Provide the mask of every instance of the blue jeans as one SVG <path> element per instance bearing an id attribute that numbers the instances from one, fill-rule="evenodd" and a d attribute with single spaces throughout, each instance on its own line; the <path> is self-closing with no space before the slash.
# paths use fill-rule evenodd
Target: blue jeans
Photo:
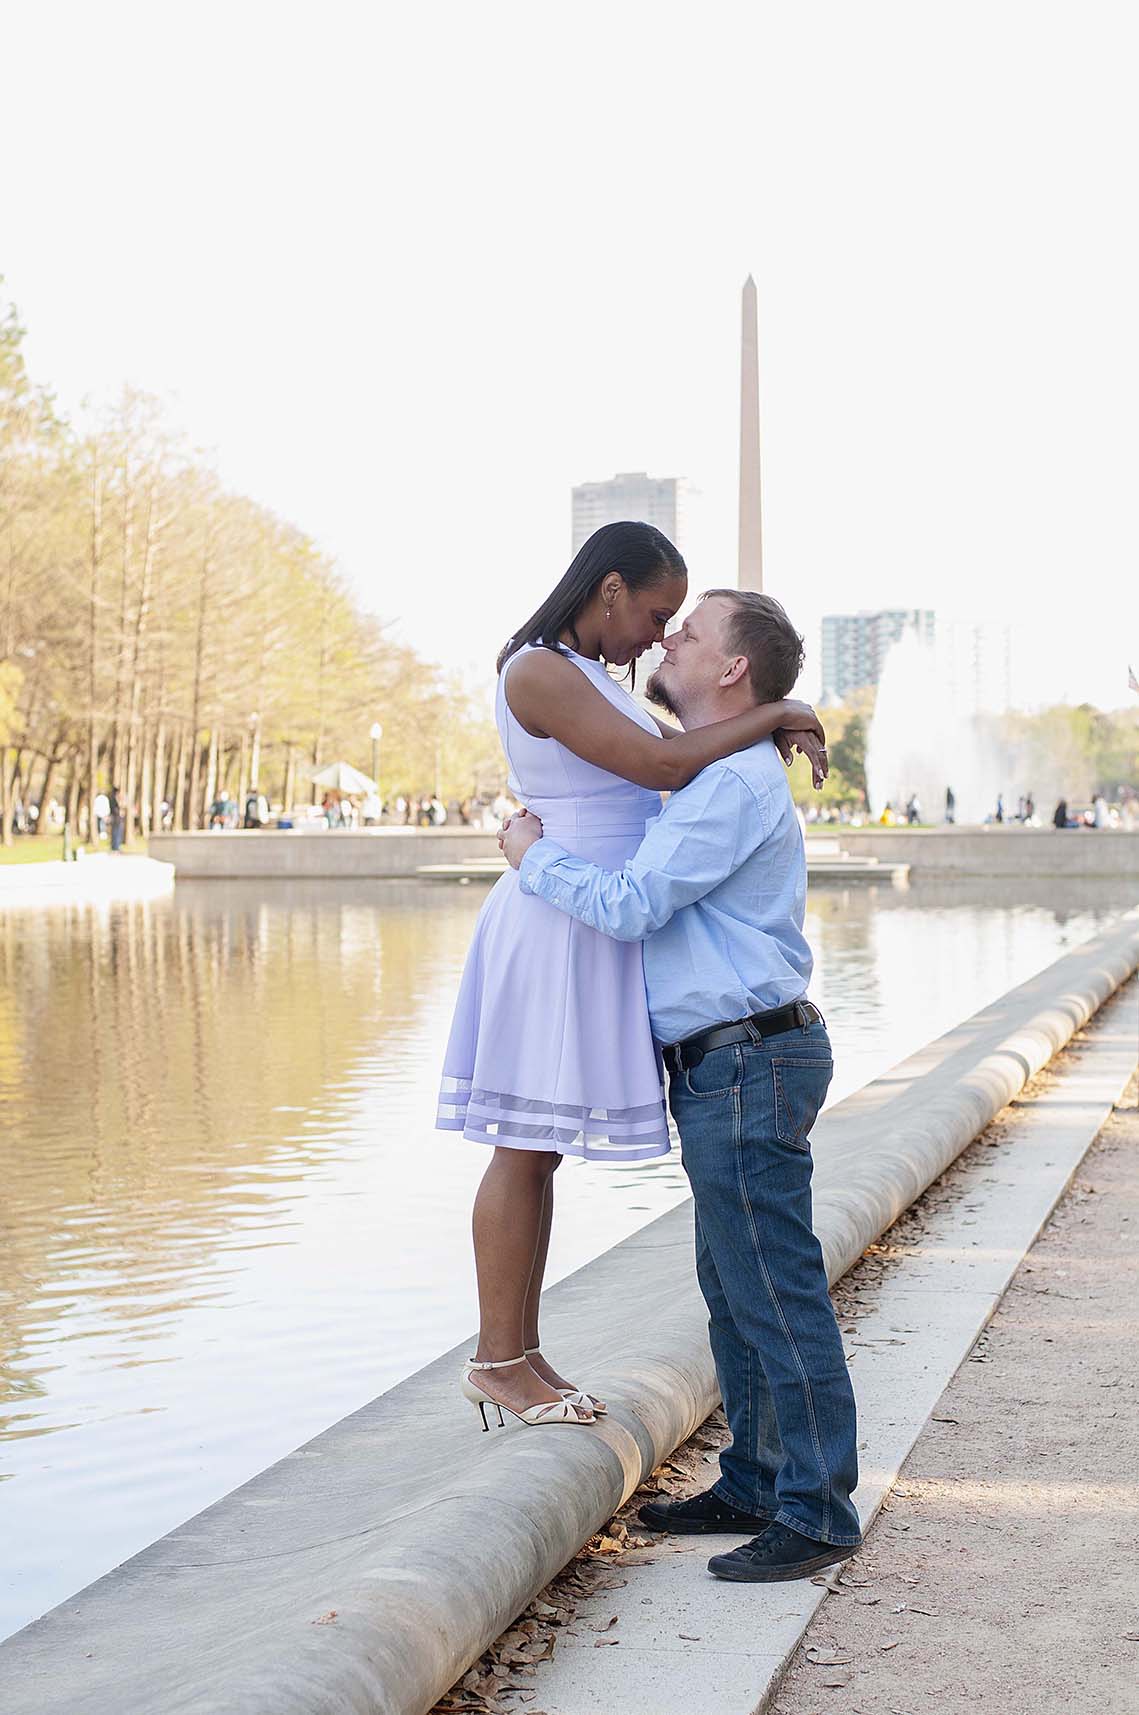
<path id="1" fill-rule="evenodd" d="M 696 1204 L 696 1259 L 699 1282 L 709 1310 L 711 1346 L 732 1441 L 722 1454 L 715 1492 L 736 1507 L 766 1516 L 816 1540 L 846 1547 L 860 1542 L 859 1519 L 850 1497 L 858 1481 L 855 1404 L 819 1245 L 812 1228 L 810 1130 L 827 1092 L 833 1067 L 826 1026 L 820 1022 L 764 1041 L 715 1049 L 689 1070 L 670 1074 L 669 1102 L 681 1136 L 684 1162 Z"/>

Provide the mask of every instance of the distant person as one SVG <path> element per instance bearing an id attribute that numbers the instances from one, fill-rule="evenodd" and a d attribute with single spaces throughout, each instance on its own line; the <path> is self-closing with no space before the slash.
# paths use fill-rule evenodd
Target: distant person
<path id="1" fill-rule="evenodd" d="M 379 823 L 382 813 L 382 803 L 378 794 L 373 790 L 365 794 L 360 805 L 362 824 L 366 827 L 374 826 Z"/>
<path id="2" fill-rule="evenodd" d="M 245 802 L 243 825 L 246 829 L 260 828 L 263 824 L 262 806 L 266 801 L 254 789 L 250 789 Z"/>
<path id="3" fill-rule="evenodd" d="M 118 852 L 122 849 L 125 823 L 118 787 L 112 784 L 111 792 L 108 800 L 108 810 L 110 822 L 111 848 L 112 852 Z"/>
<path id="4" fill-rule="evenodd" d="M 1057 804 L 1053 816 L 1053 826 L 1058 829 L 1066 829 L 1069 825 L 1067 800 L 1061 798 Z"/>
<path id="5" fill-rule="evenodd" d="M 906 812 L 908 825 L 915 825 L 921 821 L 921 808 L 917 793 L 911 795 Z"/>
<path id="6" fill-rule="evenodd" d="M 96 794 L 94 801 L 95 826 L 95 838 L 101 840 L 105 834 L 107 823 L 110 813 L 110 804 L 107 794 L 101 791 Z"/>
<path id="7" fill-rule="evenodd" d="M 956 802 L 955 795 L 951 786 L 946 788 L 945 803 L 945 822 L 951 825 L 955 824 L 955 816 Z"/>
<path id="8" fill-rule="evenodd" d="M 1101 793 L 1096 795 L 1093 801 L 1093 826 L 1098 829 L 1104 829 L 1110 826 L 1110 819 L 1108 807 L 1105 797 Z"/>
<path id="9" fill-rule="evenodd" d="M 443 826 L 448 820 L 448 812 L 442 801 L 437 797 L 433 797 L 429 802 L 428 807 L 429 821 L 431 826 Z"/>
<path id="10" fill-rule="evenodd" d="M 1036 808 L 1033 795 L 1030 791 L 1026 796 L 1025 803 L 1025 821 L 1030 824 L 1034 821 Z"/>
<path id="11" fill-rule="evenodd" d="M 1005 809 L 1003 795 L 999 793 L 997 797 L 994 820 L 999 824 L 1003 824 L 1005 817 Z"/>

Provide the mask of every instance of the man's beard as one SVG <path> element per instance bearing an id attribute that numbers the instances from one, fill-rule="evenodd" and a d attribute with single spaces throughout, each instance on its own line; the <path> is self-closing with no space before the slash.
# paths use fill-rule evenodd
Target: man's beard
<path id="1" fill-rule="evenodd" d="M 657 669 L 648 679 L 645 689 L 646 699 L 653 705 L 661 708 L 678 720 L 682 719 L 681 712 L 673 698 L 662 684 L 660 678 L 661 669 Z"/>

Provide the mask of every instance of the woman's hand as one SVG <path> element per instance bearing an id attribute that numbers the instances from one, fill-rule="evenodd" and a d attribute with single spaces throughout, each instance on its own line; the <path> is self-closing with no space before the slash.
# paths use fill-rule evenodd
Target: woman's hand
<path id="1" fill-rule="evenodd" d="M 795 699 L 787 698 L 780 704 L 780 724 L 783 729 L 795 733 L 797 738 L 799 732 L 812 731 L 816 736 L 818 745 L 825 749 L 826 743 L 825 730 L 818 714 L 810 704 Z"/>
<path id="2" fill-rule="evenodd" d="M 826 747 L 819 744 L 815 733 L 802 730 L 789 733 L 781 729 L 773 733 L 773 740 L 785 764 L 789 769 L 793 764 L 796 751 L 806 756 L 811 764 L 813 786 L 820 790 L 829 773 L 829 762 Z"/>

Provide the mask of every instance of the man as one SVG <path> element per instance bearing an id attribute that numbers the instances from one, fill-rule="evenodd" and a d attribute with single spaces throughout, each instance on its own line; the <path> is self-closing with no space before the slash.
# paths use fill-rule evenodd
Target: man
<path id="1" fill-rule="evenodd" d="M 669 1099 L 696 1202 L 696 1270 L 709 1310 L 713 1355 L 732 1438 L 713 1489 L 683 1501 L 650 1503 L 639 1515 L 649 1528 L 688 1533 L 757 1533 L 750 1542 L 709 1561 L 709 1570 L 725 1580 L 772 1581 L 805 1577 L 850 1555 L 861 1539 L 851 1495 L 858 1479 L 854 1401 L 811 1214 L 809 1132 L 831 1081 L 832 1055 L 824 1021 L 805 997 L 813 961 L 802 932 L 806 887 L 805 849 L 784 769 L 773 741 L 768 740 L 709 767 L 669 800 L 624 871 L 605 871 L 545 840 L 539 820 L 525 811 L 512 819 L 499 839 L 523 889 L 619 940 L 643 940 L 649 1015 L 669 1073 Z M 779 604 L 762 594 L 715 589 L 664 643 L 665 660 L 648 682 L 648 696 L 691 729 L 789 695 L 802 664 L 802 642 Z"/>
<path id="2" fill-rule="evenodd" d="M 113 784 L 108 801 L 108 812 L 110 821 L 111 843 L 112 852 L 119 852 L 122 846 L 125 826 L 125 820 L 118 786 Z"/>

